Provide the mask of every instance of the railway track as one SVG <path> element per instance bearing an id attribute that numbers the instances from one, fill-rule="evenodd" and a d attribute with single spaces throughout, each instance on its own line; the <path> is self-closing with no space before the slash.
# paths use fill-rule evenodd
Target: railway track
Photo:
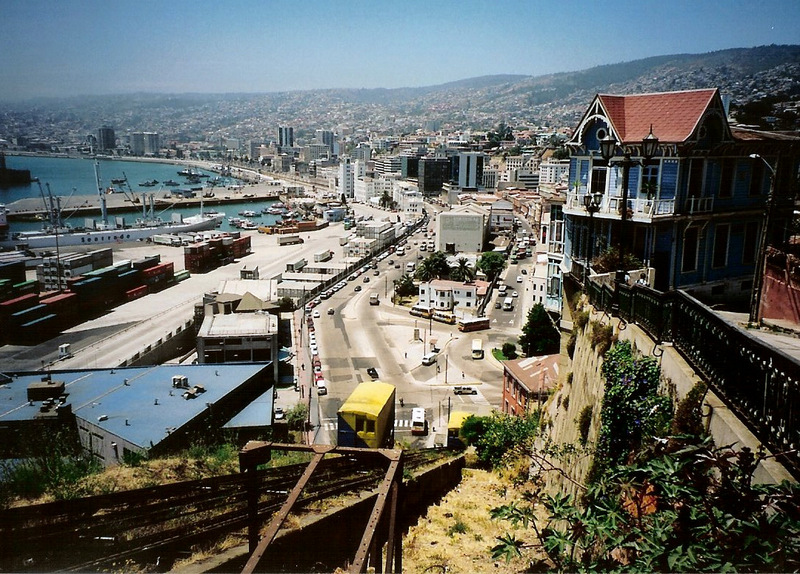
<path id="1" fill-rule="evenodd" d="M 0 569 L 7 571 L 107 571 L 133 565 L 160 570 L 168 568 L 178 556 L 186 556 L 196 544 L 208 544 L 245 529 L 248 524 L 248 487 L 252 478 L 245 473 L 225 476 L 5 510 L 0 513 Z M 381 482 L 386 466 L 344 455 L 324 460 L 298 500 L 298 508 L 307 511 L 312 502 L 373 489 Z M 256 475 L 259 519 L 263 525 L 281 506 L 305 469 L 305 463 L 259 471 Z M 406 469 L 411 471 L 449 456 L 448 451 L 409 451 L 404 460 Z"/>

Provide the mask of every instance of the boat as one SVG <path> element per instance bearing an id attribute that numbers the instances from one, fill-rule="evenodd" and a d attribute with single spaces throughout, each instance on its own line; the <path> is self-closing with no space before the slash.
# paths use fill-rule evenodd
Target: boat
<path id="1" fill-rule="evenodd" d="M 168 186 L 175 187 L 173 186 L 178 186 L 181 184 L 180 183 L 170 179 L 164 182 L 163 185 Z"/>
<path id="2" fill-rule="evenodd" d="M 140 182 L 138 185 L 142 187 L 153 187 L 159 183 L 158 180 L 153 179 L 151 180 L 147 180 L 144 182 Z"/>
<path id="3" fill-rule="evenodd" d="M 118 185 L 126 183 L 127 180 L 124 178 L 113 178 L 115 179 L 111 179 L 111 183 L 115 185 Z"/>
<path id="4" fill-rule="evenodd" d="M 143 215 L 132 225 L 121 224 L 121 220 L 110 222 L 108 218 L 105 194 L 100 184 L 99 167 L 96 161 L 95 172 L 101 207 L 102 219 L 88 227 L 73 227 L 62 220 L 60 198 L 49 197 L 48 221 L 42 230 L 21 232 L 12 235 L 11 240 L 0 242 L 3 246 L 17 246 L 24 245 L 30 249 L 55 248 L 67 246 L 86 245 L 99 246 L 99 245 L 142 240 L 161 233 L 184 233 L 210 230 L 219 226 L 226 216 L 223 212 L 204 213 L 201 201 L 200 214 L 184 218 L 180 213 L 174 213 L 168 222 L 154 215 L 154 195 L 150 194 L 150 208 L 148 214 L 146 201 L 142 201 Z"/>
<path id="5" fill-rule="evenodd" d="M 244 210 L 240 212 L 239 211 L 239 215 L 243 217 L 250 218 L 255 217 L 259 214 L 258 213 L 252 210 Z"/>

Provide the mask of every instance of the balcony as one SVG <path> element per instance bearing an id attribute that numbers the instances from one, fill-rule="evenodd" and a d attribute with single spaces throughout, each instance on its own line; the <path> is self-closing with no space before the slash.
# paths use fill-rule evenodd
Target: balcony
<path id="1" fill-rule="evenodd" d="M 649 222 L 655 218 L 675 215 L 675 199 L 666 199 L 628 198 L 628 207 L 631 211 L 630 218 L 636 221 Z M 598 211 L 594 216 L 619 217 L 620 211 L 621 197 L 604 195 Z M 585 193 L 568 193 L 564 210 L 567 214 L 584 216 L 588 214 L 584 206 Z"/>

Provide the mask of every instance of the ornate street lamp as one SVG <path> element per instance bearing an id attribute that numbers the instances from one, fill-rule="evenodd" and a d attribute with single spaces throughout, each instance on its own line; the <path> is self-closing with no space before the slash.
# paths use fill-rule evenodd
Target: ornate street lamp
<path id="1" fill-rule="evenodd" d="M 624 281 L 625 273 L 623 266 L 625 251 L 627 245 L 628 193 L 630 167 L 635 166 L 641 166 L 654 157 L 658 150 L 659 142 L 658 138 L 653 134 L 651 125 L 649 134 L 641 141 L 642 159 L 631 159 L 631 151 L 629 147 L 623 147 L 623 159 L 613 159 L 619 142 L 610 133 L 600 141 L 600 152 L 603 159 L 607 161 L 609 166 L 621 166 L 623 171 L 622 184 L 622 199 L 620 209 L 620 223 L 618 252 L 619 260 L 615 277 L 615 293 L 612 311 L 619 311 L 619 298 L 620 284 Z"/>
<path id="2" fill-rule="evenodd" d="M 589 239 L 587 247 L 586 262 L 584 270 L 584 285 L 588 279 L 590 263 L 593 254 L 594 240 L 593 219 L 593 215 L 600 210 L 603 194 L 599 192 L 595 192 L 593 193 L 587 193 L 583 198 L 584 207 L 589 214 Z"/>

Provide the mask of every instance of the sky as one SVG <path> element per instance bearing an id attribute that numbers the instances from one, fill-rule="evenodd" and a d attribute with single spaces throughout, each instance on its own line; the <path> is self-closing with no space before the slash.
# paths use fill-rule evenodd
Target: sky
<path id="1" fill-rule="evenodd" d="M 0 5 L 0 101 L 23 101 L 32 97 L 145 92 L 172 93 L 198 92 L 205 93 L 264 92 L 336 88 L 389 88 L 425 86 L 492 74 L 538 75 L 579 70 L 654 56 L 776 44 L 800 44 L 800 0 L 304 0 L 1 0 Z"/>

